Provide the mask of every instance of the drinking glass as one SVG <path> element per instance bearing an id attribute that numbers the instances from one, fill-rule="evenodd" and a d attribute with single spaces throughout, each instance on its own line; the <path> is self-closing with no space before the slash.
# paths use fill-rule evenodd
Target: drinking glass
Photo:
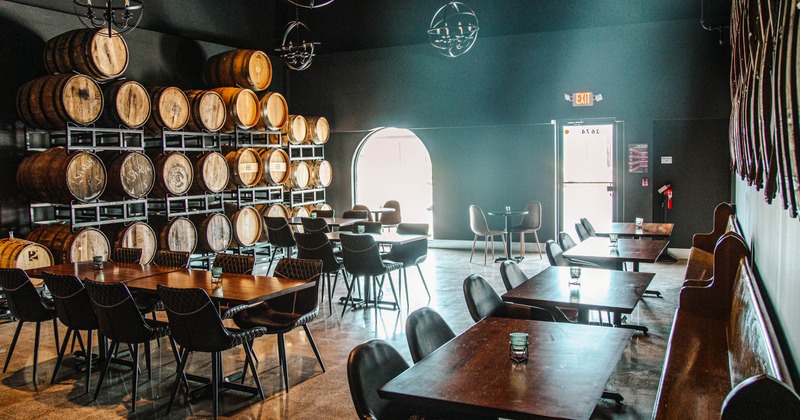
<path id="1" fill-rule="evenodd" d="M 618 238 L 618 234 L 612 233 L 613 234 L 609 234 L 609 237 L 612 248 L 617 246 Z"/>
<path id="2" fill-rule="evenodd" d="M 635 224 L 638 229 L 641 229 L 643 226 L 643 218 L 639 217 L 636 217 L 635 220 Z"/>
<path id="3" fill-rule="evenodd" d="M 520 363 L 528 359 L 528 333 L 516 332 L 510 334 L 510 358 L 516 362 Z"/>
<path id="4" fill-rule="evenodd" d="M 92 261 L 93 261 L 93 265 L 95 269 L 102 269 L 103 265 L 103 256 L 93 256 Z"/>
<path id="5" fill-rule="evenodd" d="M 317 213 L 315 212 L 311 212 L 310 216 L 311 218 L 315 218 L 317 217 Z"/>
<path id="6" fill-rule="evenodd" d="M 579 267 L 570 267 L 570 278 L 571 276 L 570 284 L 573 285 L 580 285 L 581 268 Z"/>
<path id="7" fill-rule="evenodd" d="M 223 271 L 222 267 L 212 267 L 211 269 L 212 283 L 221 283 L 221 276 L 222 278 Z"/>
<path id="8" fill-rule="evenodd" d="M 364 225 L 361 225 L 357 226 L 357 233 L 363 234 L 364 232 L 365 234 L 365 227 Z"/>
<path id="9" fill-rule="evenodd" d="M 511 212 L 511 206 L 505 206 L 505 211 L 508 212 L 506 213 Z"/>
<path id="10" fill-rule="evenodd" d="M 570 302 L 571 302 L 575 303 L 580 302 L 580 288 L 578 285 L 570 284 Z"/>

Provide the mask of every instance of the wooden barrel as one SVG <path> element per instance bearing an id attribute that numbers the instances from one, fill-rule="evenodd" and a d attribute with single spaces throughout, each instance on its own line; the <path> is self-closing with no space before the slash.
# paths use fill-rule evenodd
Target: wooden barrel
<path id="1" fill-rule="evenodd" d="M 151 155 L 155 169 L 155 181 L 150 195 L 161 196 L 168 194 L 175 196 L 185 194 L 192 187 L 194 170 L 191 162 L 184 154 L 177 152 L 170 152 L 166 154 Z"/>
<path id="2" fill-rule="evenodd" d="M 213 213 L 206 216 L 196 216 L 192 218 L 196 228 L 198 241 L 197 246 L 197 251 L 222 252 L 228 248 L 232 240 L 232 226 L 230 220 L 225 214 L 219 213 Z"/>
<path id="3" fill-rule="evenodd" d="M 299 206 L 292 209 L 290 215 L 292 218 L 296 217 L 301 218 L 306 217 L 310 217 L 310 213 L 308 209 L 303 206 Z"/>
<path id="4" fill-rule="evenodd" d="M 128 48 L 124 39 L 112 29 L 112 36 L 108 35 L 108 29 L 76 29 L 57 36 L 51 39 L 45 44 L 44 55 L 45 66 L 48 72 L 54 74 L 75 72 L 85 74 L 99 81 L 111 80 L 119 76 L 126 70 L 129 60 Z"/>
<path id="5" fill-rule="evenodd" d="M 198 235 L 195 226 L 189 219 L 180 217 L 174 219 L 168 220 L 153 218 L 150 223 L 157 234 L 157 241 L 158 249 L 192 253 L 196 250 Z"/>
<path id="6" fill-rule="evenodd" d="M 288 118 L 288 105 L 284 96 L 277 92 L 263 92 L 259 94 L 260 114 L 260 119 L 257 128 L 261 130 L 279 130 L 286 125 Z"/>
<path id="7" fill-rule="evenodd" d="M 155 168 L 150 158 L 140 152 L 132 151 L 125 151 L 121 153 L 115 152 L 105 152 L 98 154 L 106 165 L 108 182 L 103 197 L 111 199 L 130 198 L 138 199 L 147 196 L 152 189 L 155 181 Z"/>
<path id="8" fill-rule="evenodd" d="M 252 187 L 257 185 L 262 178 L 263 168 L 263 163 L 261 157 L 254 149 L 248 148 L 243 148 L 237 149 L 225 147 L 223 152 L 228 163 L 230 173 L 229 188 L 235 188 L 238 186 L 243 186 Z"/>
<path id="9" fill-rule="evenodd" d="M 236 127 L 243 129 L 249 129 L 253 127 L 259 122 L 260 114 L 260 107 L 258 98 L 252 90 L 243 88 L 230 87 L 214 88 L 211 90 L 221 95 L 226 107 L 226 118 L 221 131 L 229 133 L 234 131 Z"/>
<path id="10" fill-rule="evenodd" d="M 304 161 L 296 161 L 291 164 L 290 175 L 286 183 L 286 187 L 292 189 L 305 189 L 310 188 L 312 184 L 311 171 L 309 165 Z"/>
<path id="11" fill-rule="evenodd" d="M 273 148 L 266 148 L 259 151 L 263 164 L 263 173 L 262 177 L 263 181 L 271 185 L 283 185 L 289 177 L 290 163 L 289 155 L 281 149 Z"/>
<path id="12" fill-rule="evenodd" d="M 157 237 L 155 232 L 152 227 L 145 223 L 141 222 L 134 222 L 127 225 L 121 225 L 117 224 L 111 225 L 106 225 L 101 229 L 111 241 L 114 248 L 138 248 L 142 249 L 142 255 L 141 264 L 148 264 L 153 261 L 157 248 Z"/>
<path id="13" fill-rule="evenodd" d="M 205 72 L 206 79 L 211 87 L 230 86 L 239 86 L 257 91 L 266 90 L 272 79 L 272 68 L 269 58 L 264 52 L 257 50 L 238 49 L 240 50 L 231 50 L 211 57 L 206 61 Z"/>
<path id="14" fill-rule="evenodd" d="M 93 200 L 99 197 L 105 189 L 107 180 L 106 171 L 102 161 L 94 154 L 86 152 L 74 152 L 68 155 L 63 147 L 57 147 L 25 157 L 17 169 L 16 179 L 19 187 L 32 201 L 41 201 L 55 203 L 67 203 L 73 200 L 84 202 Z"/>
<path id="15" fill-rule="evenodd" d="M 54 259 L 52 254 L 48 248 L 38 243 L 16 238 L 2 238 L 0 241 L 0 268 L 19 268 L 24 270 L 41 267 L 46 267 L 54 264 Z"/>
<path id="16" fill-rule="evenodd" d="M 190 104 L 190 117 L 186 129 L 190 131 L 200 132 L 204 131 L 211 132 L 217 132 L 223 127 L 226 117 L 226 107 L 222 97 L 217 92 L 205 90 L 187 90 L 185 92 Z"/>
<path id="17" fill-rule="evenodd" d="M 69 225 L 49 225 L 36 228 L 27 235 L 26 239 L 43 245 L 50 250 L 56 264 L 86 261 L 91 261 L 93 256 L 103 256 L 106 261 L 110 253 L 110 244 L 105 234 L 96 228 L 86 227 L 73 232 Z"/>
<path id="18" fill-rule="evenodd" d="M 262 218 L 260 213 L 253 207 L 249 206 L 238 208 L 235 203 L 225 205 L 226 214 L 230 219 L 233 235 L 233 240 L 241 246 L 249 246 L 254 244 L 260 240 L 262 233 Z"/>
<path id="19" fill-rule="evenodd" d="M 332 179 L 332 168 L 330 163 L 326 160 L 318 160 L 320 161 L 315 161 L 312 167 L 312 180 L 313 184 L 317 187 L 327 187 L 331 185 Z"/>
<path id="20" fill-rule="evenodd" d="M 264 217 L 282 217 L 288 219 L 290 215 L 290 211 L 286 205 L 279 203 L 269 205 L 260 205 L 255 207 L 260 213 Z"/>
<path id="21" fill-rule="evenodd" d="M 91 124 L 99 118 L 103 109 L 103 94 L 98 84 L 89 77 L 78 74 L 61 74 L 41 77 L 25 83 L 18 89 L 16 105 L 19 117 L 27 126 L 48 130 L 65 130 L 67 123 L 82 125 Z"/>
<path id="22" fill-rule="evenodd" d="M 212 193 L 218 193 L 224 190 L 229 183 L 230 176 L 228 163 L 224 155 L 218 152 L 213 151 L 209 151 L 201 154 L 194 154 L 188 156 L 192 162 L 194 179 L 190 191 L 197 194 Z"/>
<path id="23" fill-rule="evenodd" d="M 177 131 L 183 129 L 189 121 L 190 109 L 189 101 L 185 93 L 180 89 L 176 87 L 164 87 L 148 86 L 147 90 L 151 98 L 151 116 L 145 125 L 145 130 L 150 134 L 159 134 L 165 129 L 173 131 Z"/>
<path id="24" fill-rule="evenodd" d="M 111 127 L 118 126 L 122 126 L 133 129 L 139 128 L 146 123 L 150 115 L 151 104 L 150 103 L 150 97 L 145 88 L 140 84 L 134 81 L 116 81 L 102 87 L 104 102 L 103 112 L 99 120 L 100 125 Z"/>
<path id="25" fill-rule="evenodd" d="M 289 115 L 287 122 L 286 135 L 288 142 L 295 144 L 301 144 L 307 141 L 308 133 L 308 128 L 306 119 L 301 115 Z"/>
<path id="26" fill-rule="evenodd" d="M 330 127 L 326 117 L 309 117 L 307 120 L 310 141 L 314 144 L 325 144 L 329 140 L 330 132 Z"/>

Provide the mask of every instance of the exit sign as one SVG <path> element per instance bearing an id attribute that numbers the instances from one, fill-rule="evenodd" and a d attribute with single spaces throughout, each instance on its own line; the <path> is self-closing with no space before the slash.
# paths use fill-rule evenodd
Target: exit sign
<path id="1" fill-rule="evenodd" d="M 573 106 L 594 106 L 594 96 L 592 92 L 575 92 L 572 97 Z"/>

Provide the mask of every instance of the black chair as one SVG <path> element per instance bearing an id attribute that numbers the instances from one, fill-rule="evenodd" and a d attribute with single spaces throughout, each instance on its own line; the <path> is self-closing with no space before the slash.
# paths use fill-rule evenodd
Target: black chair
<path id="1" fill-rule="evenodd" d="M 162 250 L 158 250 L 155 255 L 152 264 L 160 266 L 169 267 L 188 268 L 189 264 L 190 254 L 189 252 L 176 251 Z"/>
<path id="2" fill-rule="evenodd" d="M 391 208 L 395 210 L 394 212 L 388 212 L 380 214 L 380 221 L 383 225 L 384 228 L 391 228 L 396 227 L 402 222 L 402 218 L 400 204 L 397 200 L 389 200 L 382 206 L 385 208 Z"/>
<path id="3" fill-rule="evenodd" d="M 545 245 L 545 249 L 549 262 L 551 266 L 570 266 L 570 262 L 567 258 L 563 256 L 563 251 L 561 247 L 556 243 L 552 240 L 548 240 Z"/>
<path id="4" fill-rule="evenodd" d="M 381 258 L 377 244 L 371 235 L 341 233 L 340 238 L 343 254 L 343 261 L 346 269 L 352 276 L 342 314 L 343 316 L 352 295 L 352 289 L 360 277 L 364 277 L 364 284 L 368 287 L 367 279 L 371 279 L 376 306 L 378 301 L 379 291 L 383 284 L 383 280 L 379 283 L 377 277 L 388 275 L 390 286 L 395 299 L 395 305 L 399 307 L 399 304 L 390 272 L 404 267 L 402 263 Z M 364 293 L 365 300 L 369 301 L 369 293 Z"/>
<path id="5" fill-rule="evenodd" d="M 224 273 L 241 274 L 252 274 L 255 264 L 255 257 L 247 255 L 238 255 L 221 253 L 216 255 L 213 263 L 213 267 L 221 267 Z"/>
<path id="6" fill-rule="evenodd" d="M 584 225 L 580 223 L 576 223 L 575 225 L 575 229 L 580 241 L 584 241 L 590 237 L 591 236 L 588 231 L 584 226 Z"/>
<path id="7" fill-rule="evenodd" d="M 329 314 L 332 314 L 332 299 L 338 279 L 339 273 L 342 273 L 346 285 L 349 289 L 349 284 L 342 260 L 336 257 L 333 247 L 326 235 L 320 231 L 316 233 L 299 233 L 295 235 L 298 250 L 297 255 L 298 259 L 317 260 L 322 261 L 322 273 L 326 274 L 326 279 L 328 292 Z M 325 294 L 325 283 L 323 283 L 321 292 L 324 297 Z M 331 273 L 335 274 L 334 280 L 332 286 L 330 277 Z"/>
<path id="8" fill-rule="evenodd" d="M 308 325 L 318 314 L 318 298 L 319 282 L 323 266 L 321 261 L 317 260 L 291 259 L 283 258 L 277 263 L 274 274 L 275 277 L 306 281 L 315 283 L 312 287 L 290 294 L 271 299 L 255 306 L 247 307 L 233 316 L 234 323 L 241 328 L 247 328 L 266 327 L 267 334 L 277 334 L 279 358 L 282 369 L 283 380 L 288 393 L 289 389 L 288 372 L 285 345 L 284 334 L 299 326 L 303 327 L 309 342 L 324 373 L 325 367 Z"/>
<path id="9" fill-rule="evenodd" d="M 372 213 L 367 206 L 361 204 L 357 204 L 353 206 L 352 210 L 357 211 L 362 211 L 366 212 L 367 217 L 365 218 L 369 221 L 373 221 Z"/>
<path id="10" fill-rule="evenodd" d="M 287 219 L 282 217 L 266 217 L 265 219 L 268 232 L 268 241 L 271 246 L 271 256 L 268 268 L 267 273 L 270 271 L 278 249 L 284 249 L 284 255 L 286 258 L 290 258 L 292 254 L 292 248 L 296 246 L 296 244 L 291 227 L 289 224 Z"/>
<path id="11" fill-rule="evenodd" d="M 409 368 L 408 364 L 398 352 L 386 340 L 374 339 L 356 346 L 350 353 L 347 363 L 347 376 L 352 399 L 359 419 L 410 419 L 414 414 L 408 404 L 394 400 L 382 399 L 376 391 L 382 386 Z"/>
<path id="12" fill-rule="evenodd" d="M 97 315 L 99 330 L 104 336 L 111 340 L 106 357 L 105 366 L 99 379 L 94 398 L 96 400 L 108 371 L 112 355 L 116 354 L 120 344 L 127 344 L 131 350 L 133 361 L 132 395 L 131 412 L 135 412 L 138 386 L 138 374 L 139 344 L 144 344 L 146 363 L 149 379 L 151 375 L 150 341 L 169 335 L 170 331 L 168 324 L 161 321 L 145 319 L 140 313 L 134 302 L 130 292 L 124 283 L 107 283 L 97 282 L 85 279 L 84 284 L 93 307 Z M 169 338 L 176 361 L 180 362 L 172 337 Z"/>
<path id="13" fill-rule="evenodd" d="M 358 210 L 352 209 L 354 210 L 347 210 L 342 213 L 342 218 L 356 219 L 360 219 L 371 220 L 371 213 L 367 210 Z"/>
<path id="14" fill-rule="evenodd" d="M 24 322 L 36 322 L 35 332 L 33 370 L 33 379 L 34 387 L 38 386 L 37 377 L 37 371 L 41 322 L 53 320 L 56 349 L 59 348 L 58 332 L 56 314 L 53 302 L 39 295 L 28 276 L 23 270 L 15 268 L 0 268 L 0 286 L 4 291 L 10 312 L 18 322 L 4 365 L 3 372 L 6 372 Z"/>
<path id="15" fill-rule="evenodd" d="M 416 266 L 420 275 L 424 287 L 429 300 L 431 297 L 429 290 L 421 269 L 419 265 L 427 259 L 428 241 L 426 239 L 403 244 L 399 244 L 393 245 L 389 253 L 383 255 L 384 259 L 403 263 L 401 283 L 398 286 L 402 296 L 402 284 L 404 283 L 406 290 L 406 294 L 407 308 L 409 305 L 409 292 L 407 278 L 407 268 Z M 420 223 L 400 223 L 397 227 L 396 233 L 401 234 L 412 234 L 427 235 L 429 230 L 429 225 Z"/>
<path id="16" fill-rule="evenodd" d="M 409 348 L 413 362 L 416 363 L 455 337 L 454 332 L 439 314 L 434 310 L 428 307 L 423 307 L 409 314 L 406 324 L 406 335 Z"/>
<path id="17" fill-rule="evenodd" d="M 500 270 L 501 275 L 506 291 L 509 291 L 528 280 L 528 278 L 515 261 L 508 260 L 501 263 Z"/>
<path id="18" fill-rule="evenodd" d="M 468 309 L 473 320 L 477 322 L 486 317 L 497 317 L 506 318 L 527 319 L 545 321 L 555 321 L 555 314 L 561 312 L 554 308 L 547 309 L 504 302 L 500 297 L 482 276 L 474 274 L 469 276 L 464 280 L 463 289 Z M 568 321 L 562 312 L 559 317 L 559 321 Z"/>
<path id="19" fill-rule="evenodd" d="M 303 229 L 303 233 L 312 233 L 321 232 L 325 233 L 331 231 L 325 219 L 317 217 L 318 218 L 307 218 L 303 217 L 305 218 L 301 218 L 301 222 Z"/>
<path id="20" fill-rule="evenodd" d="M 158 291 L 166 310 L 172 337 L 181 347 L 181 356 L 167 409 L 168 414 L 177 394 L 180 382 L 184 376 L 189 355 L 194 352 L 202 352 L 211 353 L 212 391 L 213 411 L 215 420 L 219 414 L 218 402 L 220 385 L 223 381 L 222 374 L 222 352 L 242 345 L 245 350 L 245 369 L 250 368 L 261 400 L 265 398 L 255 366 L 251 357 L 252 349 L 250 344 L 254 339 L 268 333 L 267 328 L 259 327 L 242 330 L 228 329 L 223 325 L 221 316 L 206 292 L 202 289 L 190 288 L 172 288 L 159 285 Z M 224 315 L 225 319 L 245 307 L 239 306 L 231 309 Z"/>
<path id="21" fill-rule="evenodd" d="M 336 212 L 332 209 L 330 210 L 313 210 L 311 213 L 316 215 L 318 218 L 322 218 L 326 217 L 329 218 L 333 218 L 335 213 Z"/>
<path id="22" fill-rule="evenodd" d="M 87 331 L 87 343 L 83 350 L 86 363 L 86 375 L 85 392 L 90 393 L 90 379 L 92 371 L 92 363 L 93 331 L 98 329 L 98 319 L 83 284 L 77 277 L 70 275 L 57 275 L 44 272 L 42 276 L 45 283 L 53 298 L 55 308 L 58 319 L 68 328 L 59 352 L 51 380 L 51 384 L 55 383 L 70 337 L 73 333 L 80 339 L 80 331 Z M 79 340 L 82 348 L 84 342 Z"/>
<path id="23" fill-rule="evenodd" d="M 359 221 L 352 224 L 350 228 L 352 233 L 358 233 L 359 226 L 364 226 L 364 233 L 381 233 L 382 228 L 383 226 L 381 222 L 375 221 Z"/>
<path id="24" fill-rule="evenodd" d="M 577 245 L 567 232 L 561 231 L 558 235 L 558 243 L 562 250 L 567 251 Z"/>
<path id="25" fill-rule="evenodd" d="M 111 260 L 115 262 L 135 264 L 141 264 L 142 254 L 143 252 L 141 248 L 128 248 L 120 247 L 116 248 L 112 251 Z"/>
<path id="26" fill-rule="evenodd" d="M 583 226 L 586 230 L 590 237 L 591 236 L 596 236 L 596 232 L 592 225 L 587 218 L 581 218 L 580 221 Z"/>

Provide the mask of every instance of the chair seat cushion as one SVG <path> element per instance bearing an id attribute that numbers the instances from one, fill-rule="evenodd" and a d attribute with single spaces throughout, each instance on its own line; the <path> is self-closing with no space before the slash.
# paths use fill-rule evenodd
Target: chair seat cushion
<path id="1" fill-rule="evenodd" d="M 256 338 L 265 335 L 269 333 L 268 329 L 264 327 L 255 327 L 251 328 L 242 329 L 234 328 L 228 328 L 228 331 L 231 335 L 232 341 L 230 344 L 230 348 L 236 347 L 245 343 L 246 342 L 252 342 Z"/>
<path id="2" fill-rule="evenodd" d="M 166 322 L 148 319 L 144 319 L 149 328 L 150 332 L 149 340 L 152 340 L 167 336 L 170 332 L 168 323 Z"/>
<path id="3" fill-rule="evenodd" d="M 317 309 L 311 312 L 304 314 L 275 311 L 266 304 L 260 304 L 248 308 L 236 314 L 233 319 L 236 325 L 241 328 L 246 328 L 265 327 L 268 334 L 273 334 L 287 332 L 294 328 L 305 324 L 315 319 L 318 313 Z"/>
<path id="4" fill-rule="evenodd" d="M 387 272 L 397 270 L 402 268 L 404 263 L 400 262 L 396 262 L 389 259 L 383 259 L 383 264 Z"/>
<path id="5" fill-rule="evenodd" d="M 517 225 L 509 228 L 509 231 L 514 232 L 523 232 L 530 233 L 534 232 L 538 230 L 538 228 L 532 228 L 528 226 L 521 225 Z"/>
<path id="6" fill-rule="evenodd" d="M 145 293 L 133 292 L 132 295 L 134 302 L 139 310 L 139 312 L 145 314 L 150 313 L 157 310 L 163 310 L 163 304 L 158 296 L 153 294 Z"/>

